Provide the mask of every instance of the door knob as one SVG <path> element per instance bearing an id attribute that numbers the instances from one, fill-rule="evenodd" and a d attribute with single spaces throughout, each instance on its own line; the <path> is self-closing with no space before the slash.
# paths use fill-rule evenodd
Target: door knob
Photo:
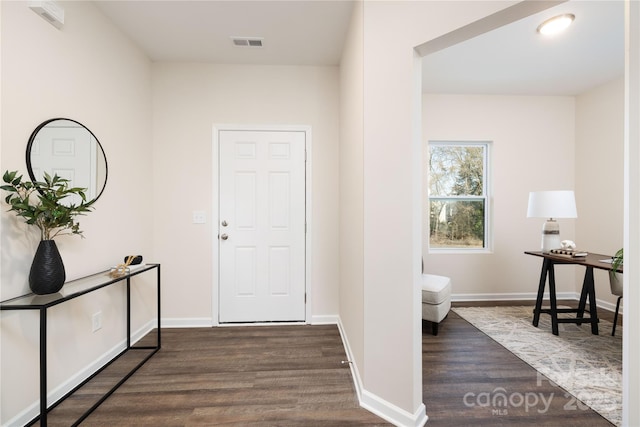
<path id="1" fill-rule="evenodd" d="M 223 240 L 227 240 L 229 236 L 227 234 L 223 234 L 219 237 Z"/>

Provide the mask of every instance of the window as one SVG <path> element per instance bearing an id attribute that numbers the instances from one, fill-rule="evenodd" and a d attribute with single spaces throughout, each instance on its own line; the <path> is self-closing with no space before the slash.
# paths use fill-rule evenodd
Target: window
<path id="1" fill-rule="evenodd" d="M 489 142 L 455 142 L 429 141 L 428 172 L 429 249 L 434 250 L 477 250 L 488 249 L 489 198 L 488 187 Z"/>

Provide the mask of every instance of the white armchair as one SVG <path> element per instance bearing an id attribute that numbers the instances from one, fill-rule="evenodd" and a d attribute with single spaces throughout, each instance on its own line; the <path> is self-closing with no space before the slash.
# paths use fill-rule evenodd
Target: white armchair
<path id="1" fill-rule="evenodd" d="M 437 336 L 439 323 L 446 317 L 451 307 L 451 279 L 448 277 L 429 274 L 422 274 L 422 319 L 431 322 L 432 326 L 432 334 Z"/>

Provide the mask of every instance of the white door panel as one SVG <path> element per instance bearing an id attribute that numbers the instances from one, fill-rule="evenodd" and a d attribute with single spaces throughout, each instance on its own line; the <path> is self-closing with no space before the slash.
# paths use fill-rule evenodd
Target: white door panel
<path id="1" fill-rule="evenodd" d="M 85 129 L 73 124 L 58 127 L 46 126 L 39 131 L 37 137 L 33 142 L 31 154 L 31 161 L 34 174 L 39 180 L 43 180 L 44 171 L 51 176 L 57 175 L 70 181 L 69 186 L 88 189 L 87 194 L 92 195 L 89 189 L 95 188 L 97 168 L 95 145 L 90 142 L 92 137 Z M 77 204 L 82 202 L 80 196 L 70 196 L 68 201 Z"/>
<path id="2" fill-rule="evenodd" d="M 226 235 L 226 239 L 219 239 L 219 285 L 219 322 L 300 321 L 305 319 L 305 133 L 293 131 L 280 132 L 270 131 L 219 131 L 219 186 L 219 236 Z"/>

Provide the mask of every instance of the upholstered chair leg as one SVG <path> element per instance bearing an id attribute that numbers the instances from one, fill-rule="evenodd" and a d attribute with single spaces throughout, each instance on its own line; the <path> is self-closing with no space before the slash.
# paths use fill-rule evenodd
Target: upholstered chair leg
<path id="1" fill-rule="evenodd" d="M 437 336 L 438 334 L 438 329 L 439 323 L 435 322 L 432 322 L 432 335 Z"/>

